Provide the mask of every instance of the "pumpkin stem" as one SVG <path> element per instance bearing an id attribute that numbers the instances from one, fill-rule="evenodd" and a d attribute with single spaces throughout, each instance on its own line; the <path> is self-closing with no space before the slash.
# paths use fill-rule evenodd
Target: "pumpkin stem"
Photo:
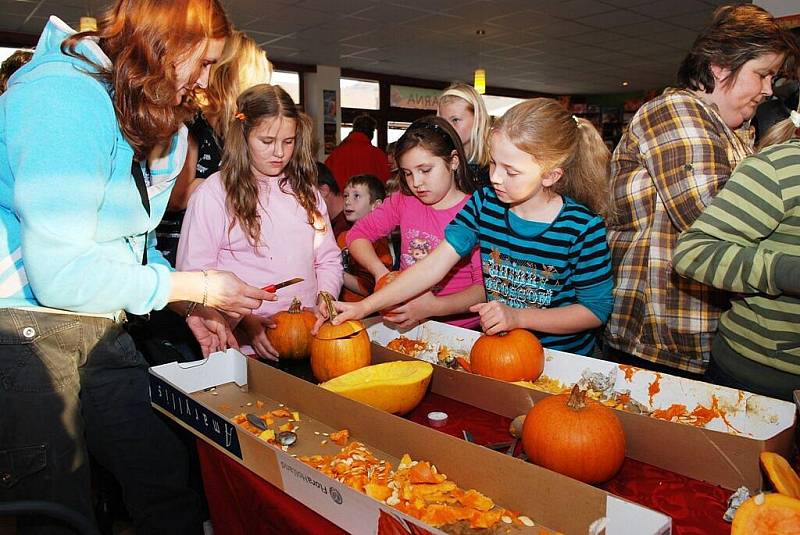
<path id="1" fill-rule="evenodd" d="M 574 410 L 582 410 L 586 405 L 586 397 L 587 393 L 585 390 L 581 390 L 577 383 L 572 388 L 570 395 L 567 405 L 570 408 Z"/>
<path id="2" fill-rule="evenodd" d="M 290 306 L 288 310 L 289 313 L 296 314 L 301 312 L 301 302 L 296 296 L 292 301 Z"/>
<path id="3" fill-rule="evenodd" d="M 327 292 L 319 292 L 319 296 L 323 301 L 328 313 L 328 319 L 331 320 L 336 317 L 337 313 L 333 304 L 333 297 Z"/>

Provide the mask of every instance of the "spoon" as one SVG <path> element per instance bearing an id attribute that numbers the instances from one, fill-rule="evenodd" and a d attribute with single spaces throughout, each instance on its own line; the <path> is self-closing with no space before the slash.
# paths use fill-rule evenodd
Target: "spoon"
<path id="1" fill-rule="evenodd" d="M 254 426 L 263 431 L 267 430 L 267 425 L 265 421 L 257 415 L 250 413 L 249 412 L 246 416 L 247 421 Z"/>
<path id="2" fill-rule="evenodd" d="M 296 433 L 291 431 L 284 431 L 277 434 L 277 441 L 283 446 L 291 446 L 296 443 L 298 437 Z"/>

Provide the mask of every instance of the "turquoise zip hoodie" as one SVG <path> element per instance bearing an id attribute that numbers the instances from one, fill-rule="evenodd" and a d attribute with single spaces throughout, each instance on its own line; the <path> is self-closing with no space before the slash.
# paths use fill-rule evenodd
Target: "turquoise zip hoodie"
<path id="1" fill-rule="evenodd" d="M 107 85 L 86 73 L 92 68 L 84 61 L 62 54 L 60 44 L 75 31 L 55 17 L 51 17 L 41 36 L 32 60 L 11 77 L 7 92 L 0 96 L 0 308 L 42 306 L 82 313 L 109 314 L 123 309 L 139 315 L 165 306 L 170 292 L 170 266 L 155 248 L 154 229 L 165 211 L 169 194 L 186 155 L 186 128 L 173 137 L 169 154 L 151 163 L 152 181 L 148 188 L 152 214 L 146 213 L 131 173 L 133 150 L 119 128 Z M 102 66 L 111 63 L 95 42 L 83 39 L 77 50 Z M 144 243 L 148 243 L 148 265 L 141 265 Z"/>

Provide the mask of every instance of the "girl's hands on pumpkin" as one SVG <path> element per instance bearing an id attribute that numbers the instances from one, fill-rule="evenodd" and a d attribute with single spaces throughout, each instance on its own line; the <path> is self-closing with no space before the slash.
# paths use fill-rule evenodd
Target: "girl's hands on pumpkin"
<path id="1" fill-rule="evenodd" d="M 199 344 L 204 358 L 207 358 L 212 353 L 230 348 L 240 348 L 233 334 L 225 317 L 218 311 L 212 308 L 197 305 L 192 312 L 192 315 L 186 318 L 186 322 Z"/>
<path id="2" fill-rule="evenodd" d="M 471 306 L 469 310 L 480 315 L 480 319 L 481 327 L 485 334 L 492 335 L 502 332 L 510 331 L 515 328 L 519 327 L 518 315 L 518 311 L 504 304 L 497 301 L 484 302 Z"/>
<path id="3" fill-rule="evenodd" d="M 361 319 L 367 315 L 367 312 L 360 306 L 361 302 L 349 302 L 331 301 L 337 314 L 331 321 L 331 324 L 338 325 L 348 320 L 355 319 Z M 316 335 L 324 322 L 328 320 L 328 314 L 325 306 L 320 306 L 318 318 L 311 331 L 311 335 Z"/>
<path id="4" fill-rule="evenodd" d="M 233 318 L 237 318 L 248 315 L 254 310 L 261 306 L 262 301 L 273 301 L 277 298 L 274 293 L 270 293 L 245 283 L 235 275 L 224 271 L 208 270 L 205 275 L 206 293 L 206 304 L 211 307 L 217 308 Z"/>
<path id="5" fill-rule="evenodd" d="M 271 317 L 266 317 L 251 315 L 243 317 L 239 325 L 249 341 L 257 356 L 264 359 L 276 361 L 279 359 L 279 355 L 267 338 L 265 329 L 277 327 Z"/>
<path id="6" fill-rule="evenodd" d="M 405 303 L 394 308 L 389 312 L 383 315 L 384 319 L 395 324 L 399 327 L 405 329 L 413 327 L 431 316 L 430 312 L 434 309 L 436 298 L 430 290 Z"/>

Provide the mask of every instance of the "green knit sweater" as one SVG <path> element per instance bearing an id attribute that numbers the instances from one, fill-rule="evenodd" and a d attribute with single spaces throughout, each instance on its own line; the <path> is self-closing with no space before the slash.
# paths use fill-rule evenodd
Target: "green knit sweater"
<path id="1" fill-rule="evenodd" d="M 723 189 L 691 227 L 680 236 L 673 258 L 673 266 L 678 273 L 717 288 L 732 291 L 731 308 L 721 316 L 719 331 L 732 349 L 742 356 L 782 371 L 800 375 L 800 241 L 800 141 L 794 140 L 783 144 L 775 145 L 743 161 L 735 170 Z"/>

